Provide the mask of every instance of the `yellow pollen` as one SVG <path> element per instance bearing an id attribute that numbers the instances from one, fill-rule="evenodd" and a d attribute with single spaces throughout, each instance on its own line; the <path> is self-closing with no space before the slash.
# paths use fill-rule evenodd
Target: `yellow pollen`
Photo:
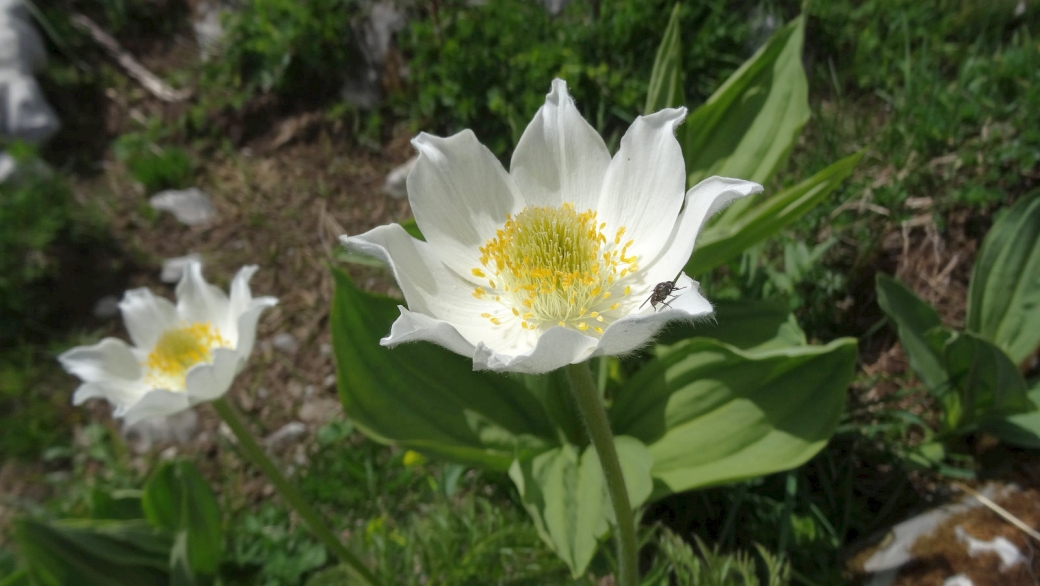
<path id="1" fill-rule="evenodd" d="M 165 331 L 160 337 L 152 350 L 145 359 L 143 364 L 147 370 L 145 381 L 149 386 L 173 391 L 181 391 L 185 389 L 187 371 L 193 366 L 200 363 L 211 363 L 213 359 L 211 349 L 231 346 L 209 322 L 198 322 Z"/>
<path id="2" fill-rule="evenodd" d="M 598 221 L 594 210 L 578 211 L 569 202 L 557 207 L 527 207 L 515 215 L 508 215 L 505 222 L 479 250 L 480 266 L 471 269 L 472 276 L 486 280 L 496 294 L 493 298 L 513 315 L 499 314 L 510 319 L 521 318 L 521 328 L 535 330 L 557 325 L 582 331 L 593 330 L 602 334 L 602 328 L 592 328 L 584 321 L 587 317 L 608 324 L 622 316 L 603 313 L 618 311 L 619 304 L 606 304 L 613 292 L 621 294 L 620 278 L 635 273 L 637 256 L 629 254 L 627 248 L 634 243 L 630 239 L 622 249 L 620 245 L 626 230 L 624 226 L 616 227 L 613 239 L 606 236 L 607 223 Z M 473 293 L 474 297 L 483 298 L 486 290 L 478 286 Z M 495 325 L 502 324 L 501 319 L 481 314 Z M 631 290 L 631 286 L 625 286 L 626 296 Z"/>

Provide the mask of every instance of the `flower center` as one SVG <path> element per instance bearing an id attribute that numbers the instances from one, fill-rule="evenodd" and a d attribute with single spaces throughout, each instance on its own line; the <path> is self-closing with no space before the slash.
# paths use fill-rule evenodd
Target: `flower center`
<path id="1" fill-rule="evenodd" d="M 160 388 L 173 391 L 180 391 L 185 389 L 187 371 L 196 364 L 212 362 L 212 348 L 231 346 L 209 322 L 198 322 L 179 328 L 171 329 L 164 332 L 145 360 L 147 369 L 146 382 L 154 388 Z"/>
<path id="2" fill-rule="evenodd" d="M 488 287 L 476 287 L 472 295 L 478 298 L 493 297 L 505 310 L 481 315 L 497 326 L 510 319 L 519 319 L 523 329 L 540 329 L 558 325 L 598 334 L 617 317 L 611 314 L 621 306 L 615 299 L 630 294 L 630 287 L 620 285 L 623 279 L 637 270 L 637 257 L 626 254 L 633 240 L 621 245 L 625 227 L 619 227 L 611 240 L 603 234 L 606 223 L 597 223 L 596 211 L 577 212 L 571 204 L 565 203 L 559 207 L 527 207 L 514 217 L 510 215 L 501 229 L 479 249 L 482 268 L 471 269 L 474 276 L 487 279 Z"/>

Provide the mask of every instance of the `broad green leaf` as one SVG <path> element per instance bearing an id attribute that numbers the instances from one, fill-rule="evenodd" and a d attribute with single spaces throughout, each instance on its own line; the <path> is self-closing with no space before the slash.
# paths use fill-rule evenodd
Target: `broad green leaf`
<path id="1" fill-rule="evenodd" d="M 714 303 L 715 314 L 711 321 L 699 323 L 674 325 L 665 330 L 659 338 L 659 344 L 669 345 L 691 337 L 704 337 L 711 338 L 749 352 L 773 350 L 790 346 L 802 346 L 807 344 L 805 335 L 784 302 L 769 300 L 742 300 L 721 300 Z"/>
<path id="2" fill-rule="evenodd" d="M 741 178 L 765 184 L 790 151 L 810 114 L 806 76 L 801 61 L 805 24 L 805 17 L 799 17 L 775 33 L 772 38 L 747 61 L 701 106 L 688 116 L 680 137 L 687 168 L 688 182 L 691 186 L 712 175 Z"/>
<path id="3" fill-rule="evenodd" d="M 654 459 L 655 498 L 674 492 L 740 480 L 796 467 L 817 453 L 831 437 L 843 410 L 847 388 L 854 374 L 857 353 L 855 339 L 843 338 L 824 346 L 799 346 L 749 353 L 711 339 L 696 338 L 668 347 L 657 347 L 656 356 L 619 389 L 610 411 L 611 427 L 618 434 L 632 436 L 644 442 Z"/>
<path id="4" fill-rule="evenodd" d="M 466 464 L 505 471 L 516 457 L 527 457 L 546 449 L 559 438 L 550 418 L 537 398 L 515 379 L 486 371 L 474 372 L 471 360 L 430 343 L 405 344 L 392 349 L 381 346 L 379 340 L 389 333 L 391 325 L 399 314 L 398 301 L 365 293 L 359 290 L 341 270 L 333 269 L 336 288 L 330 320 L 340 396 L 345 411 L 353 421 L 371 437 Z"/>
<path id="5" fill-rule="evenodd" d="M 1016 366 L 1002 350 L 990 342 L 970 333 L 961 333 L 950 340 L 945 347 L 945 361 L 951 384 L 955 390 L 942 397 L 948 412 L 947 418 L 950 429 L 960 431 L 978 423 L 1003 418 L 1035 409 L 1026 395 L 1027 386 Z"/>
<path id="6" fill-rule="evenodd" d="M 966 328 L 993 342 L 1005 351 L 1014 363 L 1020 364 L 1040 347 L 1040 196 L 1035 195 L 1020 200 L 997 220 L 985 238 L 976 261 L 969 289 Z"/>
<path id="7" fill-rule="evenodd" d="M 91 494 L 91 518 L 96 519 L 124 520 L 141 519 L 145 518 L 141 503 L 142 497 L 142 491 L 136 490 L 121 490 L 107 491 L 95 488 Z"/>
<path id="8" fill-rule="evenodd" d="M 514 461 L 508 473 L 516 485 L 525 508 L 531 516 L 541 537 L 570 567 L 573 577 L 577 578 L 584 573 L 596 550 L 600 539 L 607 534 L 613 513 L 598 457 L 591 446 L 582 451 L 570 444 L 565 444 L 529 459 Z M 652 483 L 649 473 L 652 466 L 652 458 L 644 445 L 634 438 L 617 436 L 615 441 L 632 507 L 640 506 L 650 494 Z"/>
<path id="9" fill-rule="evenodd" d="M 146 517 L 154 526 L 169 530 L 177 536 L 178 544 L 184 550 L 176 553 L 185 555 L 193 572 L 210 575 L 215 574 L 219 566 L 224 546 L 224 539 L 219 506 L 214 495 L 207 482 L 192 464 L 186 461 L 168 461 L 155 470 L 145 486 L 141 504 Z"/>
<path id="10" fill-rule="evenodd" d="M 685 102 L 682 85 L 680 21 L 680 11 L 681 5 L 677 3 L 674 7 L 657 52 L 650 79 L 644 112 L 646 116 L 662 109 L 682 106 Z"/>
<path id="11" fill-rule="evenodd" d="M 800 218 L 824 199 L 851 173 L 862 156 L 862 152 L 842 159 L 802 182 L 756 203 L 738 215 L 726 215 L 705 228 L 698 237 L 693 254 L 685 267 L 685 273 L 697 277 L 737 256 L 749 247 L 778 233 L 786 226 Z"/>
<path id="12" fill-rule="evenodd" d="M 173 540 L 169 533 L 151 527 L 145 520 L 123 521 L 99 520 L 69 520 L 49 522 L 24 519 L 14 523 L 15 537 L 32 581 L 36 586 L 124 586 L 132 584 L 146 584 L 165 585 L 169 580 L 169 562 Z"/>
<path id="13" fill-rule="evenodd" d="M 898 336 L 906 352 L 911 367 L 926 386 L 934 394 L 943 394 L 948 387 L 948 376 L 942 355 L 926 337 L 926 332 L 942 325 L 940 317 L 932 307 L 919 298 L 908 288 L 897 280 L 879 272 L 876 277 L 876 291 L 879 305 L 884 312 L 895 324 Z"/>
<path id="14" fill-rule="evenodd" d="M 1040 408 L 1023 413 L 1012 415 L 1002 420 L 995 421 L 985 425 L 985 429 L 995 434 L 1003 441 L 1034 449 L 1040 449 Z M 1040 384 L 1038 384 L 1028 392 L 1027 396 L 1034 405 L 1040 407 Z"/>

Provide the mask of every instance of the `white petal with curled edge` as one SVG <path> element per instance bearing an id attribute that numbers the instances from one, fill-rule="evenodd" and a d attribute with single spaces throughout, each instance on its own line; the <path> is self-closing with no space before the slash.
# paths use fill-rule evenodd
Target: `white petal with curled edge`
<path id="1" fill-rule="evenodd" d="M 157 297 L 147 288 L 139 288 L 132 290 L 126 291 L 119 305 L 125 326 L 131 339 L 136 346 L 144 348 L 149 348 L 153 346 L 165 330 L 176 325 L 179 321 L 176 307 L 165 298 Z"/>
<path id="2" fill-rule="evenodd" d="M 102 382 L 114 380 L 121 380 L 129 382 L 139 379 L 142 375 L 140 364 L 126 343 L 116 338 L 105 338 L 96 344 L 89 346 L 81 346 L 73 348 L 60 355 L 58 359 L 67 371 L 85 381 L 92 382 Z"/>
<path id="3" fill-rule="evenodd" d="M 189 323 L 200 322 L 210 322 L 223 332 L 225 327 L 232 326 L 228 321 L 229 301 L 226 294 L 219 288 L 206 282 L 202 275 L 200 262 L 190 261 L 185 267 L 183 276 L 176 289 L 178 315 L 181 319 Z"/>
<path id="4" fill-rule="evenodd" d="M 659 282 L 669 280 L 682 269 L 688 261 L 699 233 L 708 219 L 726 207 L 737 199 L 761 192 L 763 186 L 749 181 L 713 176 L 702 181 L 688 191 L 686 195 L 686 205 L 677 220 L 666 244 L 658 257 L 646 260 L 643 268 L 651 279 L 655 279 Z"/>
<path id="5" fill-rule="evenodd" d="M 185 391 L 188 395 L 190 404 L 213 400 L 222 396 L 228 391 L 239 368 L 239 355 L 236 350 L 224 348 L 212 349 L 213 362 L 194 365 L 187 373 L 186 378 Z"/>
<path id="6" fill-rule="evenodd" d="M 257 322 L 263 310 L 277 304 L 277 299 L 270 297 L 263 297 L 252 300 L 249 308 L 238 316 L 237 329 L 238 338 L 234 346 L 239 358 L 239 371 L 244 366 L 252 352 L 256 337 Z"/>
<path id="7" fill-rule="evenodd" d="M 453 352 L 467 356 L 472 356 L 475 347 L 464 338 L 452 324 L 420 313 L 413 312 L 402 306 L 398 306 L 402 315 L 392 324 L 390 334 L 381 340 L 381 344 L 385 346 L 394 346 L 404 343 L 416 341 L 427 341 L 441 346 Z"/>
<path id="8" fill-rule="evenodd" d="M 569 364 L 581 362 L 592 356 L 597 343 L 596 339 L 574 330 L 562 327 L 552 327 L 541 334 L 534 348 L 527 353 L 516 355 L 507 355 L 496 352 L 483 343 L 479 343 L 473 358 L 475 370 L 484 370 L 518 372 L 529 374 L 543 374 Z"/>
<path id="9" fill-rule="evenodd" d="M 523 201 L 512 179 L 492 153 L 478 141 L 472 131 L 466 130 L 446 139 L 422 133 L 412 141 L 420 154 L 407 179 L 409 199 L 416 222 L 426 240 L 441 260 L 461 274 L 468 275 L 471 268 L 477 267 L 478 247 L 484 244 L 506 220 L 507 215 L 519 212 L 523 207 Z"/>
<path id="10" fill-rule="evenodd" d="M 168 416 L 186 409 L 190 407 L 189 396 L 182 392 L 176 392 L 159 389 L 155 389 L 148 392 L 132 405 L 120 405 L 114 413 L 114 417 L 123 417 L 126 426 L 132 425 L 146 419 Z"/>
<path id="11" fill-rule="evenodd" d="M 621 226 L 627 228 L 622 240 L 634 240 L 631 252 L 639 256 L 641 265 L 646 258 L 656 257 L 665 243 L 683 202 L 685 187 L 685 166 L 680 146 L 674 135 L 676 126 L 685 119 L 685 108 L 662 110 L 653 114 L 637 118 L 623 138 L 619 149 L 608 167 L 601 196 L 597 206 L 599 218 L 607 223 L 608 237 L 613 237 L 616 229 Z"/>
<path id="12" fill-rule="evenodd" d="M 572 202 L 578 211 L 595 209 L 610 159 L 609 151 L 599 134 L 578 112 L 563 80 L 555 79 L 546 100 L 520 138 L 511 160 L 510 171 L 528 206 L 559 206 L 561 202 Z"/>
<path id="13" fill-rule="evenodd" d="M 474 344 L 486 334 L 491 323 L 479 316 L 483 313 L 492 313 L 497 310 L 492 301 L 473 297 L 475 285 L 445 267 L 439 258 L 427 243 L 414 239 L 397 223 L 378 227 L 362 235 L 342 238 L 342 242 L 349 248 L 382 260 L 389 265 L 410 309 L 415 312 L 428 315 L 452 323 L 459 333 Z"/>
<path id="14" fill-rule="evenodd" d="M 683 274 L 676 281 L 675 285 L 683 289 L 675 292 L 677 296 L 669 301 L 669 305 L 662 307 L 659 303 L 656 311 L 648 304 L 641 313 L 627 315 L 606 328 L 594 353 L 596 355 L 614 355 L 625 354 L 644 346 L 669 322 L 680 320 L 693 320 L 709 316 L 713 311 L 712 305 L 699 293 L 699 284 Z"/>

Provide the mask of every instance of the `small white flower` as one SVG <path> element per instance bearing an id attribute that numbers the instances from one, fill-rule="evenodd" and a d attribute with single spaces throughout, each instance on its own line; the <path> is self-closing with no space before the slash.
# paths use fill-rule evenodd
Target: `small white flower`
<path id="1" fill-rule="evenodd" d="M 635 120 L 612 159 L 602 138 L 578 113 L 564 81 L 556 79 L 544 105 L 526 129 L 514 153 L 509 173 L 468 129 L 447 139 L 421 134 L 413 142 L 420 155 L 406 182 L 411 208 L 426 241 L 413 240 L 398 224 L 388 225 L 342 240 L 347 247 L 378 257 L 390 265 L 408 304 L 381 343 L 388 346 L 419 340 L 430 341 L 472 358 L 475 369 L 542 373 L 598 355 L 621 355 L 646 344 L 667 321 L 695 319 L 713 312 L 695 280 L 679 275 L 674 298 L 666 306 L 645 304 L 657 284 L 674 280 L 690 257 L 698 233 L 706 219 L 737 198 L 761 191 L 760 184 L 712 176 L 685 193 L 685 165 L 674 130 L 685 119 L 686 109 L 667 109 Z"/>
<path id="2" fill-rule="evenodd" d="M 130 425 L 147 418 L 166 416 L 186 409 L 198 403 L 219 398 L 229 389 L 234 377 L 245 365 L 253 349 L 259 313 L 278 302 L 274 297 L 253 298 L 247 283 L 258 267 L 244 266 L 231 283 L 230 296 L 204 280 L 199 262 L 190 261 L 176 289 L 177 305 L 154 295 L 146 288 L 127 291 L 119 306 L 133 346 L 115 338 L 106 338 L 92 346 L 79 346 L 58 357 L 64 368 L 84 381 L 72 398 L 76 406 L 91 398 L 105 398 L 116 406 L 114 414 Z"/>

